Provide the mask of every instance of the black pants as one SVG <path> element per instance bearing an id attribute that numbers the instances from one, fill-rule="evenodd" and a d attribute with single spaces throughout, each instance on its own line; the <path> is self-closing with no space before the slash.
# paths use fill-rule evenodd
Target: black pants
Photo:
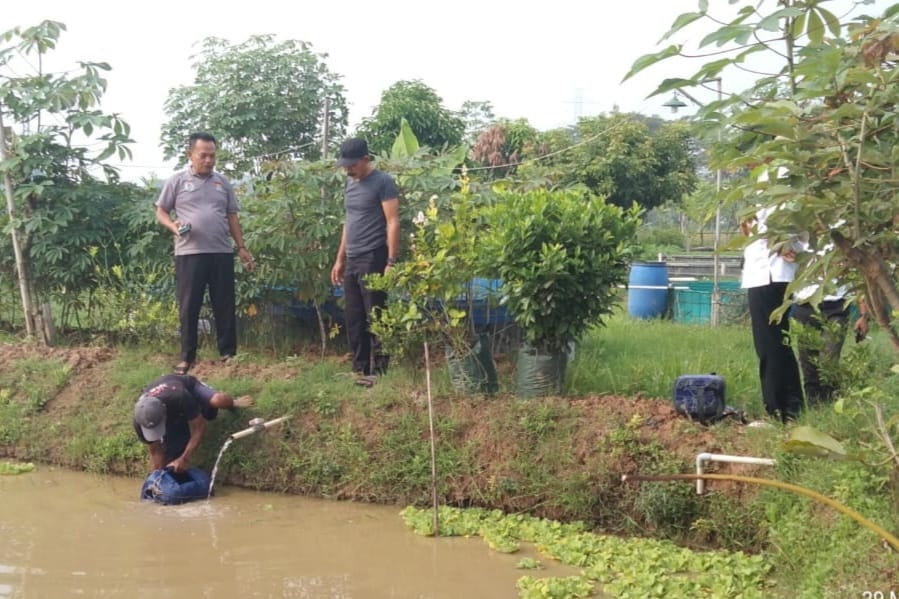
<path id="1" fill-rule="evenodd" d="M 206 289 L 208 288 L 215 324 L 218 351 L 221 356 L 235 355 L 237 343 L 236 336 L 234 260 L 233 253 L 216 253 L 175 256 L 176 276 L 176 290 L 179 306 L 181 345 L 181 359 L 186 362 L 195 362 L 198 340 L 198 320 Z"/>
<path id="2" fill-rule="evenodd" d="M 385 246 L 358 256 L 348 257 L 346 261 L 343 284 L 345 303 L 345 317 L 354 371 L 367 375 L 374 374 L 383 374 L 387 369 L 390 357 L 381 352 L 380 344 L 377 338 L 370 333 L 370 325 L 373 311 L 382 308 L 386 302 L 386 293 L 367 289 L 363 279 L 366 275 L 374 273 L 382 274 L 386 268 L 387 250 Z"/>
<path id="3" fill-rule="evenodd" d="M 789 319 L 785 316 L 775 323 L 769 322 L 771 313 L 783 302 L 787 283 L 771 283 L 767 285 L 748 289 L 748 300 L 754 346 L 759 362 L 759 373 L 764 404 L 768 414 L 783 419 L 796 418 L 802 407 L 802 396 L 800 376 L 797 361 L 788 339 Z"/>
<path id="4" fill-rule="evenodd" d="M 791 316 L 798 322 L 820 332 L 822 336 L 822 343 L 820 347 L 803 342 L 798 343 L 799 362 L 806 399 L 809 405 L 832 401 L 836 389 L 831 378 L 825 377 L 823 382 L 819 373 L 833 370 L 839 359 L 849 324 L 849 309 L 844 300 L 822 301 L 819 314 L 809 303 L 794 305 Z M 823 323 L 834 323 L 827 326 Z"/>

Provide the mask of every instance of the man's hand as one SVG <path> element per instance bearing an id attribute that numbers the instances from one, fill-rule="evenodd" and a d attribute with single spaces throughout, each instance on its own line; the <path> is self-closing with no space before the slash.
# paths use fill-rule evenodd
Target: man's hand
<path id="1" fill-rule="evenodd" d="M 344 272 L 345 264 L 343 259 L 338 259 L 334 264 L 331 271 L 331 281 L 333 285 L 341 285 L 343 281 Z"/>
<path id="2" fill-rule="evenodd" d="M 172 469 L 176 473 L 182 473 L 186 471 L 189 465 L 186 459 L 183 456 L 176 459 L 169 463 L 166 467 Z"/>
<path id="3" fill-rule="evenodd" d="M 255 268 L 255 264 L 253 259 L 251 255 L 245 247 L 238 248 L 238 255 L 240 259 L 242 264 L 249 272 L 253 272 Z"/>
<path id="4" fill-rule="evenodd" d="M 247 408 L 252 407 L 255 403 L 254 399 L 250 395 L 245 395 L 237 398 L 233 400 L 233 406 L 239 408 Z"/>

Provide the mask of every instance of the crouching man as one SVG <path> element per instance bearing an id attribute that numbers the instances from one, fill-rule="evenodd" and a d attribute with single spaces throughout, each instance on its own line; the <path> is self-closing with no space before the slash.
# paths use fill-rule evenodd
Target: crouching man
<path id="1" fill-rule="evenodd" d="M 202 383 L 193 376 L 187 375 L 168 374 L 157 378 L 146 386 L 135 404 L 133 426 L 138 438 L 148 446 L 151 471 L 170 467 L 175 473 L 183 473 L 188 469 L 192 455 L 200 444 L 205 430 L 206 421 L 213 420 L 220 409 L 251 407 L 254 403 L 252 397 L 244 396 L 235 399 Z"/>

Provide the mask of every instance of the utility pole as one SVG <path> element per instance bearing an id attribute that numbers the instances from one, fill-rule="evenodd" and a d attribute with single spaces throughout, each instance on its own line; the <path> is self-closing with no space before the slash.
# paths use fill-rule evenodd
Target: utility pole
<path id="1" fill-rule="evenodd" d="M 323 125 L 322 136 L 322 142 L 321 151 L 322 159 L 326 159 L 328 150 L 329 138 L 330 99 L 325 96 L 324 103 Z"/>
<path id="2" fill-rule="evenodd" d="M 14 194 L 11 176 L 7 169 L 3 174 L 7 208 L 11 224 L 10 228 L 20 291 L 25 320 L 26 332 L 29 337 L 34 336 L 34 325 L 29 282 L 26 274 L 24 257 L 19 243 L 17 230 L 13 223 L 15 222 L 15 213 Z M 3 123 L 3 115 L 2 106 L 0 106 L 0 156 L 5 161 L 9 159 L 8 137 L 6 128 Z"/>
<path id="3" fill-rule="evenodd" d="M 716 169 L 715 225 L 713 255 L 713 288 L 711 302 L 711 324 L 714 328 L 719 325 L 721 300 L 720 289 L 720 258 L 719 254 L 720 246 L 720 194 L 722 183 L 722 173 L 721 168 Z M 673 113 L 678 109 L 687 105 L 678 99 L 678 94 L 682 94 L 699 107 L 703 107 L 704 103 L 699 101 L 682 88 L 674 92 L 674 97 L 663 105 L 671 108 Z M 719 103 L 723 97 L 721 77 L 703 79 L 698 84 L 717 82 L 717 96 Z M 717 133 L 718 141 L 722 140 L 720 127 Z"/>

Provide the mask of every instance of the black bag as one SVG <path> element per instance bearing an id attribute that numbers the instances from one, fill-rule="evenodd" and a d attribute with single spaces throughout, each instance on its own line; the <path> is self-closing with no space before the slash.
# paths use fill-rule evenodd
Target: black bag
<path id="1" fill-rule="evenodd" d="M 677 378 L 674 387 L 674 406 L 676 411 L 682 415 L 705 424 L 712 423 L 726 416 L 725 392 L 726 386 L 724 379 L 714 373 L 698 375 L 682 375 Z"/>

